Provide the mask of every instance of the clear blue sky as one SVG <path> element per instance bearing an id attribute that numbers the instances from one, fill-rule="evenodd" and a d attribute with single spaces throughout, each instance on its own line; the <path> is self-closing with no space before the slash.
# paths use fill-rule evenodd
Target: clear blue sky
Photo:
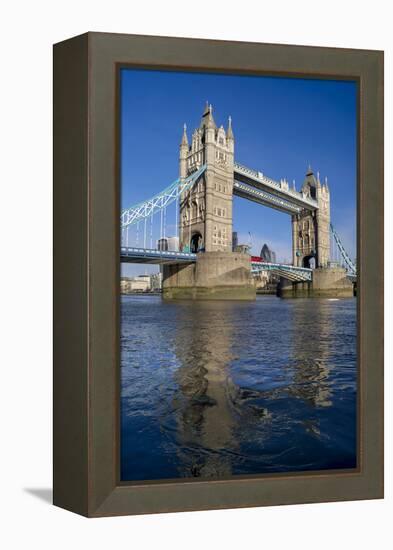
<path id="1" fill-rule="evenodd" d="M 123 69 L 121 73 L 121 208 L 128 207 L 158 193 L 178 177 L 178 156 L 183 124 L 187 123 L 189 138 L 194 128 L 198 126 L 206 100 L 213 105 L 213 114 L 217 125 L 227 125 L 227 119 L 231 114 L 235 140 L 235 160 L 276 179 L 286 177 L 291 183 L 294 178 L 298 190 L 301 186 L 309 162 L 315 173 L 319 170 L 321 181 L 327 175 L 331 194 L 331 219 L 351 256 L 356 256 L 356 83 L 348 81 L 229 75 Z M 253 251 L 259 254 L 262 245 L 266 241 L 282 260 L 291 258 L 291 229 L 290 216 L 236 197 L 234 201 L 233 228 L 244 242 L 249 240 L 248 232 L 252 235 Z M 146 271 L 139 266 L 128 266 L 122 270 L 125 275 L 133 275 Z M 168 233 L 174 232 L 174 211 L 168 212 Z"/>

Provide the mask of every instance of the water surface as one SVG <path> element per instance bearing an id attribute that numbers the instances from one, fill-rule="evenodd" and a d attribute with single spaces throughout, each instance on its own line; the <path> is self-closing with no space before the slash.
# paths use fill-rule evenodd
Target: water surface
<path id="1" fill-rule="evenodd" d="M 278 472 L 288 472 L 356 467 L 356 299 L 331 300 L 323 299 L 282 300 L 272 296 L 259 296 L 255 302 L 204 302 L 164 303 L 159 296 L 121 296 L 121 480 L 144 480 L 201 477 L 212 478 Z"/>

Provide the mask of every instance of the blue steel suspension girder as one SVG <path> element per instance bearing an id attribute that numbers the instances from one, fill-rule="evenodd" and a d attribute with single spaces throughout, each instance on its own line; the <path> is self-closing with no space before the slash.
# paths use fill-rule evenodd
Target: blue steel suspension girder
<path id="1" fill-rule="evenodd" d="M 193 186 L 206 169 L 205 164 L 195 172 L 190 175 L 185 179 L 179 178 L 161 192 L 149 199 L 122 211 L 120 216 L 121 230 L 138 222 L 146 219 L 165 208 L 178 199 L 183 192 L 193 187 Z"/>

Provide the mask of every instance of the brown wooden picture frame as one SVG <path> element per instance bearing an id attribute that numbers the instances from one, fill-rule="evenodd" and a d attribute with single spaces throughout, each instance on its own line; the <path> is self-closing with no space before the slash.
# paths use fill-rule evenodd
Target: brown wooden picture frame
<path id="1" fill-rule="evenodd" d="M 383 498 L 383 52 L 373 51 L 99 33 L 88 33 L 54 45 L 54 423 L 54 504 L 89 517 L 331 501 Z M 161 69 L 259 75 L 280 75 L 309 78 L 352 79 L 358 81 L 358 185 L 357 189 L 358 335 L 358 469 L 349 470 L 251 476 L 218 480 L 197 479 L 155 482 L 123 483 L 119 481 L 119 246 L 118 70 L 122 65 Z"/>

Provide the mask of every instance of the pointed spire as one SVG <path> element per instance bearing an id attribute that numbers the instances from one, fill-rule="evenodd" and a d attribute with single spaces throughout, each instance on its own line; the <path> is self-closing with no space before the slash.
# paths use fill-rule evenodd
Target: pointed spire
<path id="1" fill-rule="evenodd" d="M 325 182 L 325 187 L 328 192 L 329 189 L 328 184 L 328 180 L 327 176 L 325 176 L 325 180 L 324 184 Z"/>
<path id="2" fill-rule="evenodd" d="M 296 190 L 296 183 L 294 178 L 292 183 L 293 185 L 293 190 Z"/>
<path id="3" fill-rule="evenodd" d="M 228 118 L 228 126 L 227 135 L 227 139 L 234 139 L 234 137 L 232 127 L 232 119 L 230 115 Z"/>
<path id="4" fill-rule="evenodd" d="M 308 167 L 306 175 L 310 175 L 313 174 L 312 168 L 310 163 L 308 163 Z"/>
<path id="5" fill-rule="evenodd" d="M 183 128 L 183 132 L 181 144 L 182 146 L 184 145 L 188 146 L 187 128 L 186 124 L 184 124 Z"/>
<path id="6" fill-rule="evenodd" d="M 216 128 L 216 126 L 215 122 L 213 118 L 212 110 L 212 106 L 210 103 L 209 108 L 209 113 L 207 119 L 207 127 L 210 128 Z"/>
<path id="7" fill-rule="evenodd" d="M 205 109 L 202 116 L 201 127 L 202 129 L 203 127 L 210 128 L 216 128 L 215 122 L 212 113 L 212 105 L 207 102 L 206 103 Z"/>

